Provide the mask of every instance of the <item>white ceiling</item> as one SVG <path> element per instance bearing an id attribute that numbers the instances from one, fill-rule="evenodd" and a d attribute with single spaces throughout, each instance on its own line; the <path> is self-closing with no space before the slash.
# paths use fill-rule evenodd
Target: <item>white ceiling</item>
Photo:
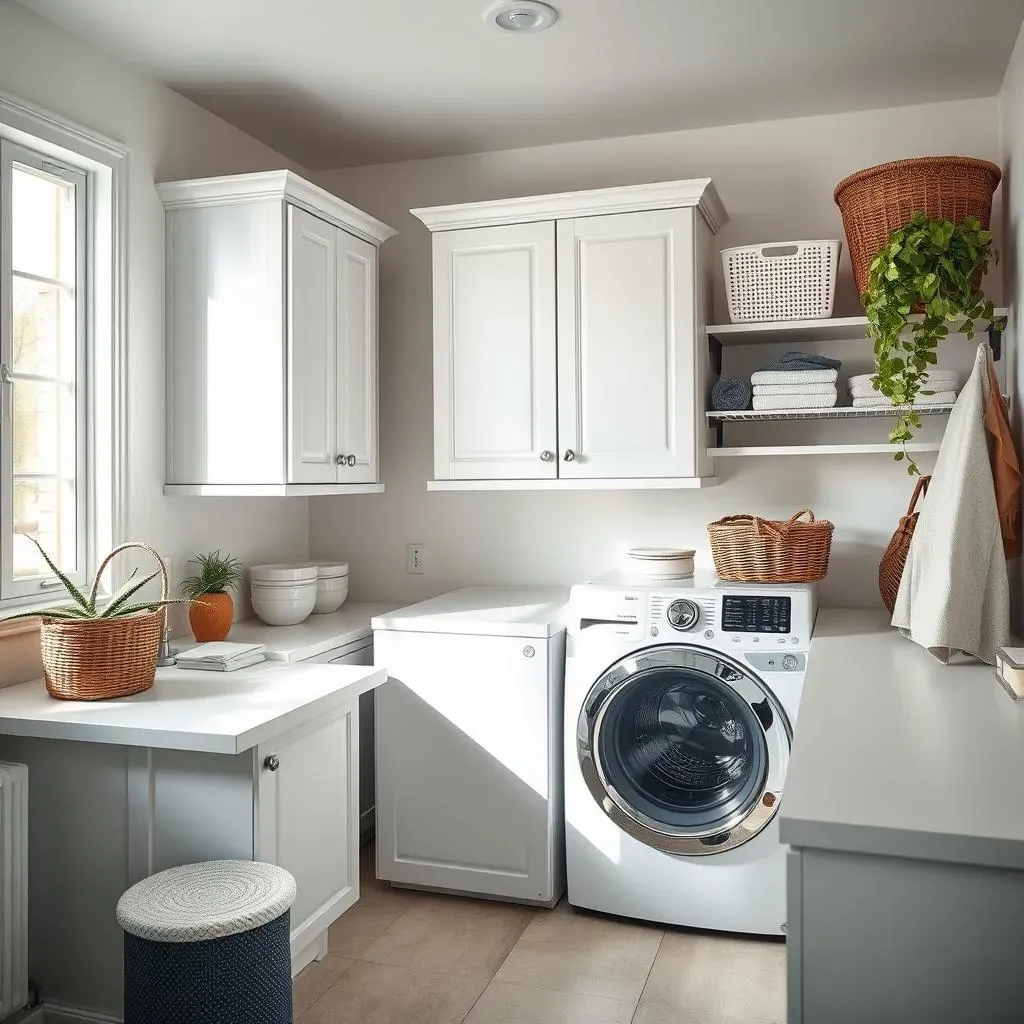
<path id="1" fill-rule="evenodd" d="M 149 73 L 311 169 L 594 138 L 991 95 L 997 92 L 1024 14 L 1024 0 L 553 0 L 562 17 L 550 31 L 538 35 L 501 33 L 482 19 L 488 0 L 24 0 L 24 5 Z"/>

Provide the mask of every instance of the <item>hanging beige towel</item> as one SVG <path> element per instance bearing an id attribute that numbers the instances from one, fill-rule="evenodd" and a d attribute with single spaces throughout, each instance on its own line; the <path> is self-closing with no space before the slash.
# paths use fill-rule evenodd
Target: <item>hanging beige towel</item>
<path id="1" fill-rule="evenodd" d="M 979 346 L 973 370 L 952 411 L 932 476 L 932 481 L 913 536 L 891 623 L 943 662 L 961 650 L 993 665 L 996 649 L 1009 641 L 1009 606 L 1008 579 L 984 421 L 989 392 L 987 342 Z"/>

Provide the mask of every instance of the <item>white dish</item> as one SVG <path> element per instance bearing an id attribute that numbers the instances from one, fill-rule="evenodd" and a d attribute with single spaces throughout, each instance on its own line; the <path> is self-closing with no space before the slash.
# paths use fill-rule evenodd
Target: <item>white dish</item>
<path id="1" fill-rule="evenodd" d="M 349 576 L 349 567 L 348 563 L 336 560 L 326 559 L 320 560 L 312 560 L 307 562 L 295 564 L 307 567 L 316 567 L 318 578 L 322 579 L 327 578 L 331 579 L 345 577 Z"/>
<path id="2" fill-rule="evenodd" d="M 315 581 L 318 575 L 316 563 L 294 564 L 280 563 L 256 565 L 250 567 L 249 573 L 251 582 L 256 583 Z"/>
<path id="3" fill-rule="evenodd" d="M 291 595 L 283 595 L 281 590 L 256 587 L 252 589 L 251 598 L 254 612 L 265 624 L 279 626 L 296 625 L 308 618 L 313 611 L 317 598 L 317 590 L 315 586 L 293 588 L 298 592 Z"/>
<path id="4" fill-rule="evenodd" d="M 665 581 L 691 578 L 694 574 L 695 549 L 649 548 L 632 548 L 628 553 L 625 562 L 625 571 L 630 574 L 653 580 Z"/>
<path id="5" fill-rule="evenodd" d="M 348 596 L 348 577 L 322 578 L 317 581 L 316 602 L 313 610 L 313 614 L 325 614 L 334 612 L 341 608 Z"/>
<path id="6" fill-rule="evenodd" d="M 255 582 L 250 584 L 250 593 L 264 595 L 275 600 L 300 599 L 311 593 L 315 594 L 319 581 L 311 580 L 294 583 L 272 583 L 266 584 Z"/>

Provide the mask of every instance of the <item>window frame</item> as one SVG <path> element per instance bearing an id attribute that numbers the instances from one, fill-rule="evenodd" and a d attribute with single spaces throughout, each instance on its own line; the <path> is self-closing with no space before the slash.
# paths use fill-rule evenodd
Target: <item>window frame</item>
<path id="1" fill-rule="evenodd" d="M 84 586 L 95 563 L 91 544 L 94 497 L 90 490 L 89 456 L 94 443 L 92 433 L 92 389 L 89 371 L 93 341 L 90 293 L 89 181 L 89 173 L 65 161 L 58 161 L 0 136 L 0 311 L 0 363 L 8 367 L 10 378 L 0 383 L 0 401 L 6 405 L 6 415 L 0 417 L 0 484 L 11 486 L 12 492 L 0 501 L 0 603 L 51 596 L 61 585 L 51 572 L 19 580 L 13 576 L 14 505 L 13 488 L 15 476 L 13 458 L 13 385 L 20 381 L 49 380 L 42 375 L 19 373 L 14 363 L 12 322 L 13 304 L 13 284 L 16 277 L 59 285 L 63 282 L 18 271 L 13 264 L 10 226 L 3 211 L 13 218 L 12 188 L 15 165 L 26 167 L 44 177 L 75 187 L 75 272 L 73 285 L 75 304 L 75 571 L 64 571 L 75 584 Z"/>
<path id="2" fill-rule="evenodd" d="M 90 583 L 101 556 L 127 538 L 128 426 L 129 421 L 127 343 L 127 271 L 129 152 L 123 145 L 0 91 L 0 139 L 9 147 L 34 154 L 45 162 L 70 168 L 86 176 L 84 213 L 87 250 L 75 276 L 84 271 L 84 300 L 77 311 L 85 316 L 85 405 L 88 411 L 86 427 L 77 440 L 85 445 L 83 481 L 89 515 L 85 531 L 77 538 L 86 551 L 79 575 Z M 61 589 L 39 588 L 37 576 L 33 593 L 0 597 L 0 616 L 66 603 L 68 598 Z M 126 569 L 115 562 L 104 578 L 105 592 L 116 587 L 127 577 Z"/>

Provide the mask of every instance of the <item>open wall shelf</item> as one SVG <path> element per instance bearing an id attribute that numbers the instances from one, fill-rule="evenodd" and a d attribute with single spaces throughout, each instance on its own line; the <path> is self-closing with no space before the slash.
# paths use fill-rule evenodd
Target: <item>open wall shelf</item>
<path id="1" fill-rule="evenodd" d="M 862 444 L 826 444 L 708 448 L 707 452 L 710 458 L 751 457 L 797 455 L 827 455 L 892 454 L 902 450 L 902 446 L 885 443 L 866 443 Z M 906 451 L 912 453 L 938 452 L 940 446 L 938 442 L 907 443 Z"/>
<path id="2" fill-rule="evenodd" d="M 896 417 L 906 412 L 915 411 L 923 416 L 946 415 L 953 409 L 953 404 L 930 404 L 910 407 L 837 407 L 817 409 L 718 411 L 710 411 L 705 414 L 709 422 L 787 421 L 810 420 L 837 420 Z"/>

